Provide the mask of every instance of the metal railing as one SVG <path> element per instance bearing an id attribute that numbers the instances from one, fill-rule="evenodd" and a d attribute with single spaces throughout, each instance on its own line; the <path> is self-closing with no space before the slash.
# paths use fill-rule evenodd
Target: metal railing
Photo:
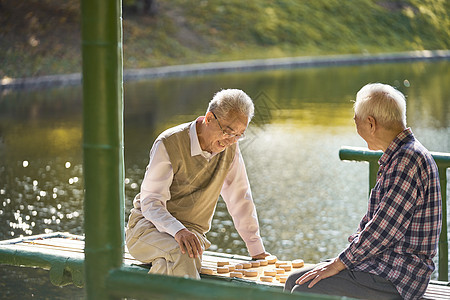
<path id="1" fill-rule="evenodd" d="M 438 280 L 443 281 L 448 281 L 448 258 L 447 215 L 447 168 L 450 168 L 450 153 L 432 152 L 431 153 L 438 167 L 440 181 L 442 200 L 442 228 L 439 241 L 439 255 Z M 375 186 L 377 177 L 378 167 L 379 169 L 378 161 L 382 154 L 382 151 L 371 151 L 366 148 L 352 147 L 342 147 L 339 152 L 339 156 L 341 160 L 362 161 L 369 162 L 369 191 Z"/>

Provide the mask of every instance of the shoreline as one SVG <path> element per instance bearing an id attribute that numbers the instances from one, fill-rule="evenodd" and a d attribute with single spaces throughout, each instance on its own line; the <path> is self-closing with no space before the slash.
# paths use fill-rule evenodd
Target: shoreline
<path id="1" fill-rule="evenodd" d="M 312 56 L 249 60 L 245 60 L 222 62 L 216 62 L 169 66 L 141 69 L 127 69 L 123 71 L 123 78 L 124 82 L 147 79 L 190 76 L 231 72 L 244 72 L 266 70 L 313 67 L 384 63 L 442 60 L 450 59 L 450 50 L 424 50 L 420 51 L 415 51 L 373 54 Z M 45 76 L 26 78 L 8 78 L 0 80 L 0 91 L 7 90 L 18 90 L 48 88 L 52 87 L 81 85 L 82 81 L 81 73 L 74 73 L 70 74 L 50 75 Z"/>

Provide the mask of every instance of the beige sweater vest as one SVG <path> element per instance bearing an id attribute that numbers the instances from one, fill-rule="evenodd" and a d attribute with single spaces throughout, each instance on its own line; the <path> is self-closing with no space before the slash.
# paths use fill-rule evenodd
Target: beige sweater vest
<path id="1" fill-rule="evenodd" d="M 216 155 L 208 162 L 203 156 L 199 155 L 192 157 L 190 141 L 189 130 L 191 123 L 187 123 L 167 130 L 160 135 L 157 140 L 161 140 L 164 144 L 169 156 L 173 169 L 174 176 L 170 189 L 171 199 L 166 202 L 168 211 L 187 228 L 195 231 L 203 235 L 210 230 L 211 223 L 212 219 L 221 189 L 234 157 L 236 149 L 236 145 L 231 146 L 222 152 Z M 151 220 L 145 221 L 140 208 L 140 203 L 136 202 L 130 214 L 128 222 L 128 228 L 134 228 L 138 222 L 143 221 L 142 225 Z M 135 197 L 140 199 L 140 193 Z M 150 228 L 141 228 L 142 231 Z"/>
<path id="2" fill-rule="evenodd" d="M 235 144 L 216 155 L 209 161 L 200 155 L 191 156 L 191 149 L 189 131 L 191 123 L 187 123 L 175 127 L 165 131 L 159 137 L 163 142 L 168 153 L 173 169 L 174 176 L 172 184 L 170 188 L 171 199 L 167 202 L 167 208 L 170 213 L 186 227 L 197 231 L 204 234 L 210 230 L 212 220 L 223 183 L 232 163 L 235 154 L 236 148 Z"/>

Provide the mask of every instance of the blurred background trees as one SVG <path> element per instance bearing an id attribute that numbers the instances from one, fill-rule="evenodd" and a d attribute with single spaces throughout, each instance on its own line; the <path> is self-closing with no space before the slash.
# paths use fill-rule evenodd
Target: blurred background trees
<path id="1" fill-rule="evenodd" d="M 168 65 L 216 61 L 312 55 L 377 53 L 419 50 L 450 49 L 450 0 L 394 0 L 390 1 L 362 0 L 318 0 L 314 1 L 270 0 L 201 0 L 197 1 L 177 0 L 123 0 L 124 54 L 124 68 L 144 68 Z M 80 15 L 79 0 L 0 0 L 0 78 L 11 77 L 21 77 L 80 72 L 81 68 L 80 39 Z"/>

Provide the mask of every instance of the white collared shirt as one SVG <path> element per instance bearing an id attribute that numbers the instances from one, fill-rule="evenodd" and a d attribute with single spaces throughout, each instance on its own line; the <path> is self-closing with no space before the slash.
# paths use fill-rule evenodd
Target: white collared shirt
<path id="1" fill-rule="evenodd" d="M 161 232 L 165 232 L 173 236 L 180 230 L 186 228 L 183 224 L 171 215 L 166 208 L 166 202 L 171 200 L 170 189 L 173 178 L 173 171 L 169 156 L 162 141 L 156 141 L 153 146 L 150 152 L 150 160 L 141 186 L 140 197 L 136 197 L 134 201 L 140 201 L 140 206 L 143 216 L 154 224 L 157 229 Z M 256 210 L 252 197 L 250 187 L 242 155 L 237 144 L 235 155 L 221 190 L 221 195 L 233 220 L 236 229 L 246 244 L 250 254 L 252 256 L 265 252 L 264 247 L 259 234 L 259 227 Z M 191 156 L 200 155 L 209 161 L 216 153 L 210 153 L 201 149 L 196 130 L 196 120 L 191 125 L 189 130 L 191 150 Z"/>

